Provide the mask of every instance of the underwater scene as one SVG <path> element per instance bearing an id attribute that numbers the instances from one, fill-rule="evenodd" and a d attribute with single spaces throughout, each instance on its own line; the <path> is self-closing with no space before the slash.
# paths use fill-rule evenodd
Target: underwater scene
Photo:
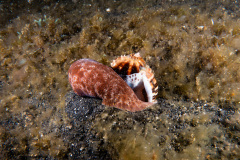
<path id="1" fill-rule="evenodd" d="M 231 0 L 97 0 L 45 0 L 41 1 L 33 0 L 16 1 L 12 0 L 2 0 L 0 4 L 0 127 L 0 159 L 83 159 L 90 160 L 94 159 L 131 160 L 181 160 L 204 159 L 208 160 L 221 159 L 240 159 L 240 2 Z M 71 65 L 79 59 L 88 58 L 110 67 L 118 57 L 138 53 L 151 70 L 151 74 L 154 78 L 154 100 L 154 104 L 142 110 L 137 110 L 131 104 L 128 111 L 106 105 L 107 98 L 81 97 L 74 92 L 68 78 L 68 71 Z M 122 80 L 110 85 L 121 85 Z M 90 86 L 91 77 L 85 82 Z M 120 97 L 116 93 L 116 100 Z"/>

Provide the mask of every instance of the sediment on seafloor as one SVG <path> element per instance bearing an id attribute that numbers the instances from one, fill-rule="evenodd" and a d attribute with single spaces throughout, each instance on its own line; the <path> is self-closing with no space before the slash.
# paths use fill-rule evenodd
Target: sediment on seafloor
<path id="1" fill-rule="evenodd" d="M 172 159 L 184 159 L 191 157 L 195 159 L 239 159 L 239 130 L 240 72 L 239 67 L 240 39 L 239 2 L 227 0 L 201 1 L 117 1 L 84 1 L 74 0 L 70 2 L 62 1 L 19 1 L 5 0 L 0 6 L 0 126 L 0 159 L 25 159 L 29 157 L 39 159 L 43 158 L 52 159 L 58 159 L 71 158 L 73 149 L 78 149 L 77 156 L 81 149 L 92 148 L 84 153 L 90 153 L 102 145 L 101 151 L 106 155 L 95 152 L 98 157 L 136 159 L 138 155 L 145 157 Z M 75 61 L 82 58 L 90 58 L 109 66 L 117 56 L 140 52 L 142 57 L 153 71 L 159 86 L 158 91 L 157 104 L 143 112 L 131 114 L 101 105 L 101 100 L 78 97 L 79 99 L 70 94 L 72 90 L 68 81 L 67 74 L 70 65 Z M 90 123 L 85 119 L 74 119 L 70 114 L 82 114 L 77 112 L 79 106 L 73 106 L 71 112 L 67 102 L 77 103 L 77 99 L 81 102 L 80 106 L 87 106 L 91 109 L 78 117 L 90 115 L 96 113 L 92 118 Z M 81 139 L 85 146 L 78 145 L 74 148 L 70 142 L 78 141 L 80 136 L 77 132 L 83 126 L 87 126 L 89 131 L 83 129 L 82 134 L 89 133 L 89 138 Z"/>

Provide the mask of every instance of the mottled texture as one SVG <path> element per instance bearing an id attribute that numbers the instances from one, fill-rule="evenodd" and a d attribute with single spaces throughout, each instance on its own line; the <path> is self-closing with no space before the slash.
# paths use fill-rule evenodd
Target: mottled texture
<path id="1" fill-rule="evenodd" d="M 138 99 L 134 92 L 120 76 L 109 67 L 90 59 L 80 59 L 72 64 L 68 72 L 69 81 L 75 93 L 81 96 L 97 97 L 103 99 L 103 104 L 108 106 L 112 106 L 121 109 L 131 111 L 131 112 L 140 111 L 153 104 L 153 103 L 144 102 Z"/>

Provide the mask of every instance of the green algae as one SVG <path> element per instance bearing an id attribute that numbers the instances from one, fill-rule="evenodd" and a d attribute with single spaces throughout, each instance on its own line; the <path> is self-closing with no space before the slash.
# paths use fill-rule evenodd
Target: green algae
<path id="1" fill-rule="evenodd" d="M 11 24 L 6 21 L 1 24 L 0 37 L 0 60 L 1 64 L 0 87 L 1 105 L 0 110 L 1 120 L 0 135 L 3 157 L 40 156 L 65 157 L 69 146 L 61 137 L 59 127 L 63 125 L 69 125 L 69 120 L 65 112 L 65 94 L 71 90 L 67 77 L 67 72 L 71 63 L 80 58 L 91 58 L 107 65 L 115 58 L 121 55 L 139 52 L 153 70 L 159 85 L 159 97 L 170 100 L 207 101 L 212 105 L 224 102 L 232 103 L 237 112 L 226 122 L 226 126 L 239 128 L 240 74 L 239 68 L 240 24 L 234 2 L 228 1 L 221 2 L 217 1 L 197 4 L 172 5 L 172 3 L 163 3 L 136 1 L 132 2 L 108 1 L 102 1 L 98 3 L 85 3 L 77 2 L 74 6 L 62 3 L 55 3 L 50 4 L 46 1 L 43 8 L 44 14 L 33 11 L 20 14 L 16 17 L 11 19 Z M 139 124 L 134 122 L 120 123 L 120 128 L 125 125 L 137 129 L 130 130 L 125 127 L 123 133 L 116 129 L 108 128 L 117 120 L 113 119 L 107 121 L 109 125 L 103 132 L 102 119 L 97 119 L 95 124 L 100 132 L 106 137 L 106 142 L 109 146 L 113 146 L 114 150 L 107 146 L 112 155 L 122 159 L 146 158 L 151 159 L 165 158 L 170 159 L 177 158 L 181 159 L 188 158 L 193 159 L 201 157 L 210 157 L 214 158 L 239 156 L 238 145 L 239 130 L 226 130 L 228 136 L 233 139 L 234 143 L 227 141 L 225 146 L 228 150 L 221 149 L 222 155 L 217 155 L 218 148 L 223 140 L 224 126 L 219 126 L 215 124 L 207 125 L 212 117 L 212 113 L 189 114 L 183 115 L 178 123 L 188 123 L 196 128 L 183 129 L 181 135 L 172 134 L 169 130 L 169 123 L 176 125 L 172 120 L 167 117 L 168 113 L 162 112 L 154 120 L 146 120 L 145 125 Z M 120 117 L 126 118 L 125 112 L 115 116 Z M 11 4 L 12 11 L 16 11 L 16 4 Z M 184 110 L 184 105 L 179 103 L 179 110 Z M 215 148 L 208 152 L 207 151 L 212 144 Z M 148 115 L 150 119 L 154 118 L 153 115 Z M 225 103 L 222 108 L 227 110 Z M 3 3 L 2 8 L 6 8 Z M 154 126 L 159 126 L 156 130 Z M 107 8 L 111 9 L 108 13 Z M 122 137 L 121 141 L 118 137 Z M 231 156 L 228 152 L 232 152 Z"/>

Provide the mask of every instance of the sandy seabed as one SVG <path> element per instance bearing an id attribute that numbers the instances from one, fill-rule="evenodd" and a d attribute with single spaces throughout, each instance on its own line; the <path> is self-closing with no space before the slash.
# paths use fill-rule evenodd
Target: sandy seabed
<path id="1" fill-rule="evenodd" d="M 1 146 L 0 159 L 26 158 L 30 157 L 36 159 L 46 158 L 51 159 L 61 158 L 104 159 L 240 159 L 240 154 L 240 65 L 240 21 L 239 2 L 235 1 L 135 1 L 86 1 L 74 0 L 70 2 L 45 0 L 40 2 L 32 0 L 19 2 L 7 0 L 0 4 L 0 103 L 0 142 Z M 81 58 L 90 58 L 107 65 L 118 56 L 139 52 L 154 72 L 159 85 L 158 103 L 143 112 L 131 113 L 101 105 L 101 100 L 79 97 L 72 93 L 67 76 L 68 67 L 75 61 Z"/>

